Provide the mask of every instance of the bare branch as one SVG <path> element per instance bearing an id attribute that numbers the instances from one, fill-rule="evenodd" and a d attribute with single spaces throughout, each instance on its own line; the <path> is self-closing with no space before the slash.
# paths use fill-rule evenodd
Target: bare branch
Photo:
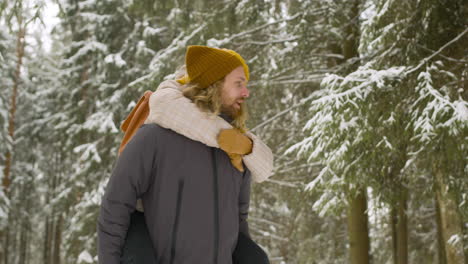
<path id="1" fill-rule="evenodd" d="M 254 131 L 262 127 L 272 121 L 290 112 L 291 110 L 296 108 L 315 98 L 315 94 L 313 92 L 311 95 L 303 99 L 298 103 L 293 105 L 278 113 L 272 117 L 268 119 L 251 129 L 251 131 Z"/>
<path id="2" fill-rule="evenodd" d="M 300 37 L 290 37 L 292 38 L 276 40 L 260 41 L 251 41 L 239 43 L 235 43 L 235 44 L 240 45 L 265 45 L 281 43 L 286 42 L 294 41 L 300 39 Z"/>
<path id="3" fill-rule="evenodd" d="M 423 59 L 419 65 L 418 65 L 414 68 L 404 73 L 407 75 L 414 72 L 434 57 L 438 55 L 440 53 L 446 48 L 452 44 L 457 41 L 464 35 L 468 32 L 468 28 L 465 29 L 465 30 L 453 39 L 452 40 L 448 42 L 431 55 L 430 56 Z"/>

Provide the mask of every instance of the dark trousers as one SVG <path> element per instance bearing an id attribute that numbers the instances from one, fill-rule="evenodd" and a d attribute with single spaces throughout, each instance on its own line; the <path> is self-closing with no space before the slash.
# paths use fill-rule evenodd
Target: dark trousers
<path id="1" fill-rule="evenodd" d="M 156 264 L 156 258 L 154 254 L 154 250 L 145 221 L 143 212 L 135 211 L 131 216 L 129 229 L 128 229 L 122 252 L 121 260 L 121 264 Z"/>
<path id="2" fill-rule="evenodd" d="M 233 253 L 233 264 L 269 264 L 269 260 L 266 253 L 251 239 L 247 236 L 240 232 L 238 237 L 238 241 L 234 252 Z"/>
<path id="3" fill-rule="evenodd" d="M 135 211 L 131 216 L 130 224 L 122 251 L 121 264 L 157 264 L 151 239 L 150 239 L 143 213 L 141 212 Z M 251 239 L 242 233 L 239 233 L 238 241 L 233 256 L 233 264 L 269 264 L 268 258 L 265 252 Z"/>

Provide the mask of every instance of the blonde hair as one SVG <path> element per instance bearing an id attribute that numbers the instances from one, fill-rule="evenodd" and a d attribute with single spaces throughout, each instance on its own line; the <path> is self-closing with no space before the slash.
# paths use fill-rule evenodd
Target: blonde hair
<path id="1" fill-rule="evenodd" d="M 222 90 L 224 84 L 225 78 L 217 81 L 207 87 L 201 87 L 199 84 L 190 82 L 182 86 L 182 91 L 183 95 L 191 100 L 200 110 L 213 115 L 219 115 L 222 111 L 222 102 L 221 98 Z M 247 132 L 246 121 L 248 117 L 247 105 L 243 103 L 239 112 L 236 116 L 234 116 L 231 125 L 239 130 L 243 133 Z M 186 74 L 185 65 L 181 65 L 175 74 L 176 79 L 182 78 Z"/>
<path id="2" fill-rule="evenodd" d="M 197 83 L 187 83 L 183 89 L 183 95 L 188 98 L 192 100 L 202 111 L 213 113 L 215 115 L 219 115 L 221 112 L 221 105 L 222 107 L 221 99 L 221 95 L 222 89 L 224 82 L 224 78 L 219 80 L 205 88 L 200 87 Z"/>

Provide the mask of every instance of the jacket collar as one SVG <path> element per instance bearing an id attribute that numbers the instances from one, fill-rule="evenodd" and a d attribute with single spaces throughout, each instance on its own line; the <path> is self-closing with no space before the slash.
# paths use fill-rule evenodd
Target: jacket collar
<path id="1" fill-rule="evenodd" d="M 227 114 L 223 113 L 222 113 L 218 115 L 219 117 L 223 118 L 226 122 L 231 123 L 233 120 L 233 118 Z"/>

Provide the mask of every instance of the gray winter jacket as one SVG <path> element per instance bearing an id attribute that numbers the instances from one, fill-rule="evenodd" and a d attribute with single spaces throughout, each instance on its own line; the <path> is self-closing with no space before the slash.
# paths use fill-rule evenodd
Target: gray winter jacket
<path id="1" fill-rule="evenodd" d="M 232 166 L 228 156 L 221 149 L 210 147 L 200 142 L 192 140 L 173 131 L 153 123 L 142 125 L 120 155 L 116 163 L 102 201 L 98 223 L 98 248 L 99 264 L 120 264 L 120 255 L 130 221 L 130 214 L 135 210 L 136 200 L 141 198 L 145 211 L 145 218 L 155 251 L 158 264 L 232 264 L 232 253 L 235 248 L 239 231 L 249 236 L 247 220 L 249 206 L 251 174 L 247 167 L 244 174 Z"/>

